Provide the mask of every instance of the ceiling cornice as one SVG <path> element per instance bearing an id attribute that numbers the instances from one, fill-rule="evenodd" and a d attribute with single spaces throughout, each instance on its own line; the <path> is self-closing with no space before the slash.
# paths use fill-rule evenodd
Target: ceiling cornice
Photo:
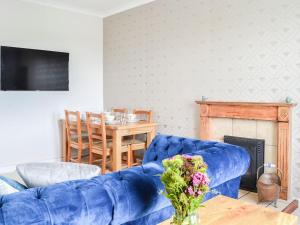
<path id="1" fill-rule="evenodd" d="M 144 4 L 130 4 L 126 5 L 128 6 L 115 8 L 99 13 L 92 10 L 86 9 L 79 9 L 71 7 L 67 5 L 59 5 L 55 4 L 43 3 L 38 0 L 19 0 L 21 1 L 29 3 L 36 4 L 48 7 L 50 7 L 63 10 L 81 14 L 93 16 L 101 18 L 107 17 L 124 11 L 149 3 L 154 1 L 156 0 L 146 0 L 142 3 Z"/>
<path id="2" fill-rule="evenodd" d="M 106 17 L 111 16 L 115 14 L 123 12 L 127 10 L 135 8 L 141 6 L 148 4 L 155 1 L 156 0 L 144 0 L 143 4 L 128 4 L 127 6 L 123 7 L 121 7 L 113 9 L 107 11 L 102 13 L 102 17 Z"/>
<path id="3" fill-rule="evenodd" d="M 86 15 L 94 16 L 98 17 L 103 18 L 103 15 L 92 11 L 91 10 L 81 9 L 74 8 L 67 6 L 53 4 L 45 3 L 41 3 L 40 1 L 36 0 L 21 0 L 21 1 L 29 3 L 36 4 L 43 6 L 59 9 L 76 13 L 78 13 Z"/>

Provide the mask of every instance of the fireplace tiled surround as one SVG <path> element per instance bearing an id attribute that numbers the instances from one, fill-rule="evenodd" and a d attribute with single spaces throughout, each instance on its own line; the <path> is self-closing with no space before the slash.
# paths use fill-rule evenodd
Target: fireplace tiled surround
<path id="1" fill-rule="evenodd" d="M 227 135 L 240 137 L 260 139 L 265 139 L 265 162 L 277 164 L 277 122 L 269 121 L 251 120 L 247 120 L 227 118 L 213 118 L 211 125 L 211 139 L 217 141 L 223 142 L 224 138 L 224 135 Z"/>

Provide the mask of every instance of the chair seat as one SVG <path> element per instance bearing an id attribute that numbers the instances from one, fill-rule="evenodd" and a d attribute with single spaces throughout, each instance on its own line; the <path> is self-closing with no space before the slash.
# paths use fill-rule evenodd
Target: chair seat
<path id="1" fill-rule="evenodd" d="M 93 144 L 90 150 L 92 153 L 96 154 L 103 155 L 103 147 L 102 142 L 98 141 L 100 142 L 93 142 Z M 107 145 L 107 156 L 109 156 L 111 152 L 111 142 L 108 142 Z"/>
<path id="2" fill-rule="evenodd" d="M 135 139 L 126 139 L 123 141 L 125 145 L 126 143 L 127 145 L 132 144 L 140 144 L 145 143 L 143 144 L 147 143 L 141 140 Z"/>
<path id="3" fill-rule="evenodd" d="M 85 149 L 89 148 L 89 144 L 88 139 L 82 139 L 82 148 Z M 73 140 L 72 139 L 70 145 L 73 149 L 74 148 L 78 149 L 79 145 L 78 143 Z"/>
<path id="4" fill-rule="evenodd" d="M 98 141 L 100 142 L 95 142 L 94 141 L 93 146 L 91 150 L 93 153 L 102 155 L 103 153 L 103 147 L 102 142 Z M 126 141 L 122 141 L 122 147 L 121 152 L 124 153 L 122 152 L 126 152 L 130 149 L 129 148 L 130 143 Z M 112 142 L 110 139 L 107 143 L 107 156 L 109 156 L 112 150 Z"/>
<path id="5" fill-rule="evenodd" d="M 89 136 L 87 132 L 83 132 L 82 131 L 81 136 L 83 139 L 85 138 L 89 138 L 87 137 Z M 74 139 L 78 139 L 78 136 L 80 136 L 76 134 L 72 134 L 71 137 L 72 141 Z"/>
<path id="6" fill-rule="evenodd" d="M 127 139 L 123 142 L 126 142 L 126 144 L 131 146 L 131 150 L 136 151 L 134 150 L 139 150 L 146 149 L 146 142 L 136 139 Z"/>

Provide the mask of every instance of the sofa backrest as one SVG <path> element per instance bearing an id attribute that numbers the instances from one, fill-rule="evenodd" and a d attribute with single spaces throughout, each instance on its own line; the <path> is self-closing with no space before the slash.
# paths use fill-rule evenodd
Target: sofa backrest
<path id="1" fill-rule="evenodd" d="M 155 161 L 160 162 L 164 159 L 172 157 L 178 154 L 185 154 L 202 151 L 206 149 L 208 149 L 216 145 L 219 142 L 209 141 L 202 141 L 197 139 L 178 137 L 177 136 L 163 135 L 160 134 L 155 137 L 146 152 L 144 158 L 143 163 L 145 163 Z"/>
<path id="2" fill-rule="evenodd" d="M 123 224 L 140 219 L 172 205 L 160 192 L 164 188 L 160 180 L 159 174 L 163 171 L 161 165 L 154 163 L 148 163 L 148 164 L 96 177 L 86 180 L 78 180 L 61 183 L 45 187 L 28 189 L 24 191 L 0 197 L 0 225 L 27 225 L 31 224 L 40 225 L 117 225 Z M 166 220 L 172 215 L 173 210 L 171 209 L 164 215 Z"/>
<path id="3" fill-rule="evenodd" d="M 250 157 L 247 151 L 241 147 L 229 144 L 211 141 L 203 141 L 195 139 L 163 135 L 157 135 L 147 150 L 144 157 L 143 164 L 151 162 L 161 163 L 164 159 L 172 157 L 179 154 L 201 155 L 206 163 L 208 164 L 208 174 L 211 179 L 210 187 L 215 187 L 227 181 L 245 174 L 249 167 L 250 163 Z"/>

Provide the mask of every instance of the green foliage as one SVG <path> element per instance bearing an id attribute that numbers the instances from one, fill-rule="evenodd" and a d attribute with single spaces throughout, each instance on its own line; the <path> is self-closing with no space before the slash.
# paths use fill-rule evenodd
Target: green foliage
<path id="1" fill-rule="evenodd" d="M 209 190 L 207 174 L 206 175 L 207 166 L 204 162 L 201 156 L 196 156 L 192 157 L 188 156 L 177 155 L 170 159 L 163 160 L 163 167 L 165 168 L 165 172 L 161 176 L 161 180 L 165 187 L 165 191 L 163 193 L 171 202 L 176 211 L 173 220 L 173 224 L 182 225 L 185 218 L 192 214 L 200 207 L 202 202 L 205 195 Z"/>

